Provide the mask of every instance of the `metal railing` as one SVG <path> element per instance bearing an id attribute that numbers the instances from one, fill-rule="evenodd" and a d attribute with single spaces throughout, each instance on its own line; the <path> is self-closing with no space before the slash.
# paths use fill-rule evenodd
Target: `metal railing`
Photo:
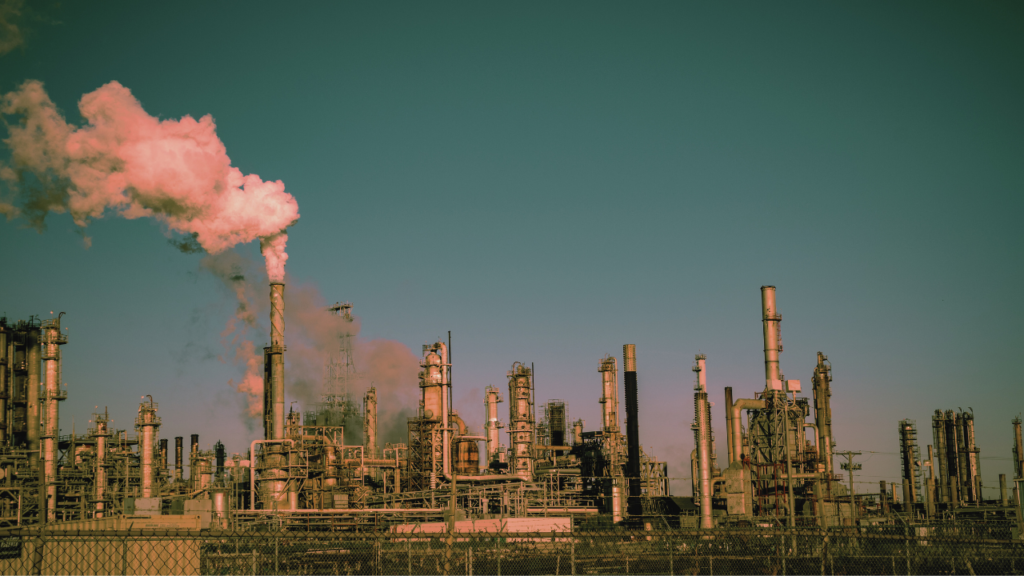
<path id="1" fill-rule="evenodd" d="M 783 530 L 773 529 L 548 532 L 542 533 L 303 532 L 127 531 L 72 532 L 32 529 L 0 530 L 0 574 L 517 574 L 958 574 L 1017 573 L 1024 570 L 1024 543 L 1008 539 L 941 533 L 933 527 L 889 527 L 882 529 Z"/>

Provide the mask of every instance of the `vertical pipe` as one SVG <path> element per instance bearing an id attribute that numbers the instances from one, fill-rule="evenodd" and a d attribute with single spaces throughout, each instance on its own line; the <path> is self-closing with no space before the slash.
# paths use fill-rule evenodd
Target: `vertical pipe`
<path id="1" fill-rule="evenodd" d="M 915 468 L 916 464 L 914 458 L 914 438 L 912 438 L 912 425 L 910 420 L 902 420 L 899 425 L 901 446 L 901 455 L 903 459 L 903 477 L 904 499 L 907 505 L 907 510 L 910 510 L 910 506 L 917 500 L 915 492 Z"/>
<path id="2" fill-rule="evenodd" d="M 625 394 L 627 415 L 627 469 L 629 502 L 627 507 L 630 514 L 639 514 L 639 498 L 641 494 L 640 463 L 640 449 L 638 427 L 638 391 L 636 367 L 636 348 L 634 344 L 623 344 Z"/>
<path id="3" fill-rule="evenodd" d="M 818 435 L 818 441 L 819 461 L 825 465 L 825 472 L 830 480 L 833 474 L 833 444 L 831 426 L 830 390 L 831 374 L 831 367 L 826 356 L 820 350 L 817 354 L 817 363 L 812 380 L 813 384 L 813 392 L 815 407 L 815 419 Z"/>
<path id="4" fill-rule="evenodd" d="M 272 282 L 270 286 L 270 300 L 271 344 L 264 349 L 265 359 L 265 403 L 264 411 L 266 440 L 281 440 L 285 437 L 284 358 L 285 304 L 284 295 L 284 283 Z M 261 489 L 264 493 L 265 507 L 269 509 L 286 509 L 290 507 L 286 491 L 288 474 L 286 467 L 288 460 L 281 442 L 264 446 L 263 457 L 263 471 L 261 475 Z"/>
<path id="5" fill-rule="evenodd" d="M 27 441 L 29 453 L 29 468 L 38 471 L 40 446 L 40 400 L 39 396 L 40 388 L 40 329 L 36 326 L 29 326 L 26 335 L 27 377 Z"/>
<path id="6" fill-rule="evenodd" d="M 183 480 L 183 437 L 179 436 L 175 438 L 175 481 L 179 482 Z"/>
<path id="7" fill-rule="evenodd" d="M 888 511 L 887 482 L 884 480 L 879 480 L 880 500 L 880 512 L 884 514 L 889 512 Z"/>
<path id="8" fill-rule="evenodd" d="M 926 481 L 925 493 L 927 497 L 926 504 L 926 510 L 929 518 L 934 517 L 936 509 L 937 499 L 937 495 L 935 479 L 935 468 L 933 452 L 933 446 L 928 444 L 927 448 L 928 458 L 927 463 L 929 467 L 929 476 Z"/>
<path id="9" fill-rule="evenodd" d="M 968 472 L 968 481 L 971 487 L 974 502 L 980 506 L 982 502 L 982 488 L 980 466 L 980 451 L 977 447 L 975 439 L 975 434 L 973 412 L 965 412 L 963 415 L 963 421 L 965 450 Z"/>
<path id="10" fill-rule="evenodd" d="M 599 402 L 602 404 L 602 430 L 607 433 L 618 432 L 619 428 L 619 415 L 617 377 L 617 359 L 612 356 L 607 356 L 600 361 L 599 368 L 602 381 L 602 396 Z"/>
<path id="11" fill-rule="evenodd" d="M 771 389 L 774 382 L 780 381 L 779 360 L 779 353 L 782 347 L 779 332 L 780 324 L 782 317 L 777 313 L 776 302 L 776 288 L 772 286 L 762 286 L 762 312 L 764 343 L 766 389 Z"/>
<path id="12" fill-rule="evenodd" d="M 285 309 L 284 292 L 284 283 L 270 283 L 271 309 L 270 313 L 271 329 L 271 362 L 271 423 L 270 430 L 272 437 L 267 439 L 279 440 L 284 438 L 285 413 L 284 380 L 284 364 L 283 360 L 285 323 L 284 314 Z"/>
<path id="13" fill-rule="evenodd" d="M 725 401 L 726 423 L 727 439 L 728 461 L 729 465 L 738 460 L 739 455 L 735 453 L 733 433 L 732 412 L 731 408 L 733 404 L 733 391 L 732 387 L 725 387 Z"/>
<path id="14" fill-rule="evenodd" d="M 961 490 L 958 451 L 958 433 L 957 414 L 952 410 L 946 410 L 944 421 L 947 466 L 948 478 L 948 489 L 950 496 L 950 501 L 955 506 L 960 505 L 963 501 Z"/>
<path id="15" fill-rule="evenodd" d="M 957 415 L 957 442 L 956 446 L 957 454 L 958 475 L 961 495 L 961 501 L 965 503 L 973 501 L 973 495 L 974 491 L 971 482 L 966 439 L 966 430 L 964 414 L 961 410 Z"/>
<path id="16" fill-rule="evenodd" d="M 701 529 L 713 529 L 712 504 L 711 461 L 711 426 L 706 383 L 706 355 L 699 354 L 695 356 L 696 363 L 693 369 L 697 374 L 696 392 L 694 396 L 695 406 L 695 424 L 697 432 L 697 463 L 699 474 Z"/>
<path id="17" fill-rule="evenodd" d="M 1006 474 L 999 474 L 1000 501 L 1000 505 L 1005 508 L 1009 505 L 1008 500 L 1008 495 L 1006 479 Z"/>

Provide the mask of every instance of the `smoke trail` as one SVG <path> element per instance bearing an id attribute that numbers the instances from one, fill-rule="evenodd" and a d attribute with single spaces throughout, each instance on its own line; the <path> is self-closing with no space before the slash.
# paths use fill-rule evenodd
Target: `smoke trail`
<path id="1" fill-rule="evenodd" d="M 333 352 L 337 352 L 342 336 L 351 336 L 354 360 L 358 371 L 349 391 L 356 402 L 371 385 L 377 387 L 379 434 L 382 442 L 403 440 L 405 433 L 405 415 L 413 413 L 416 404 L 418 359 L 409 348 L 398 342 L 383 339 L 365 340 L 358 337 L 361 326 L 359 318 L 348 321 L 327 311 L 328 303 L 315 285 L 301 283 L 289 278 L 285 311 L 287 327 L 286 388 L 288 399 L 307 407 L 318 401 L 323 390 L 325 360 Z M 263 365 L 262 353 L 253 342 L 253 336 L 267 334 L 263 323 L 269 315 L 269 300 L 261 295 L 267 284 L 264 272 L 250 260 L 231 250 L 218 255 L 204 257 L 201 268 L 214 275 L 237 302 L 234 315 L 228 319 L 220 338 L 229 362 L 243 371 L 243 377 L 228 382 L 232 387 L 246 395 L 245 416 L 256 419 L 262 413 Z"/>
<path id="2" fill-rule="evenodd" d="M 0 164 L 0 179 L 14 196 L 11 200 L 0 197 L 0 215 L 25 217 L 31 225 L 42 231 L 46 214 L 68 212 L 83 230 L 92 219 L 102 218 L 109 210 L 127 219 L 150 217 L 162 222 L 170 232 L 184 234 L 212 255 L 259 238 L 271 281 L 283 281 L 287 237 L 285 230 L 299 219 L 297 202 L 280 181 L 265 182 L 255 174 L 245 175 L 232 165 L 210 114 L 196 120 L 187 115 L 179 120 L 160 120 L 146 113 L 137 99 L 116 81 L 83 96 L 78 107 L 87 124 L 79 128 L 66 122 L 38 80 L 28 80 L 19 89 L 0 97 L 0 113 L 19 117 L 15 123 L 4 121 L 10 135 L 4 141 L 11 150 L 10 164 Z"/>

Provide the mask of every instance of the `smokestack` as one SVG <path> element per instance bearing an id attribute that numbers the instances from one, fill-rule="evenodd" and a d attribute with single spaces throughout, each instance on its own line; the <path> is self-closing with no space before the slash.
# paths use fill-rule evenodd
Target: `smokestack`
<path id="1" fill-rule="evenodd" d="M 269 372 L 268 393 L 266 394 L 268 402 L 265 406 L 265 412 L 267 420 L 265 434 L 266 440 L 279 440 L 284 438 L 285 413 L 284 380 L 284 369 L 283 354 L 285 350 L 284 341 L 284 332 L 285 328 L 284 313 L 285 307 L 283 283 L 270 283 L 270 291 L 271 309 L 270 313 L 271 331 L 271 345 L 265 350 L 268 356 Z"/>
<path id="2" fill-rule="evenodd" d="M 824 463 L 826 475 L 830 481 L 833 474 L 833 443 L 831 427 L 830 388 L 830 383 L 832 379 L 830 361 L 820 350 L 817 354 L 817 365 L 814 371 L 812 379 L 815 408 L 815 418 L 818 434 L 819 461 Z"/>
<path id="3" fill-rule="evenodd" d="M 27 444 L 30 470 L 38 470 L 38 463 L 40 448 L 40 404 L 39 400 L 40 380 L 40 327 L 30 325 L 27 330 L 25 347 L 27 359 Z"/>
<path id="4" fill-rule="evenodd" d="M 218 479 L 222 478 L 226 456 L 225 447 L 222 442 L 218 440 L 214 447 L 216 463 L 215 478 Z"/>
<path id="5" fill-rule="evenodd" d="M 772 286 L 762 286 L 762 310 L 766 384 L 766 389 L 782 390 L 779 366 L 779 354 L 782 350 L 782 344 L 780 334 L 781 315 L 777 313 L 776 302 L 776 288 Z"/>
<path id="6" fill-rule="evenodd" d="M 0 318 L 0 446 L 6 446 L 9 441 L 7 434 L 8 418 L 8 404 L 12 392 L 9 381 L 8 376 L 11 360 L 8 348 L 8 342 L 10 333 L 5 316 Z"/>
<path id="7" fill-rule="evenodd" d="M 156 416 L 157 404 L 152 400 L 152 396 L 148 396 L 149 400 L 141 402 L 136 422 L 136 428 L 141 436 L 141 490 L 143 499 L 153 497 L 154 469 L 153 462 L 156 431 L 160 424 L 160 419 Z"/>
<path id="8" fill-rule="evenodd" d="M 364 420 L 363 425 L 364 445 L 364 449 L 367 458 L 377 458 L 377 398 L 375 387 L 371 387 L 364 395 Z"/>
<path id="9" fill-rule="evenodd" d="M 175 481 L 183 481 L 183 437 L 179 436 L 175 438 Z"/>
<path id="10" fill-rule="evenodd" d="M 1004 508 L 1009 506 L 1008 497 L 1006 478 L 1006 474 L 999 474 L 1000 501 L 1000 505 Z"/>
<path id="11" fill-rule="evenodd" d="M 192 434 L 190 440 L 190 455 L 194 455 L 198 453 L 199 438 L 199 434 Z"/>
<path id="12" fill-rule="evenodd" d="M 695 406 L 695 421 L 693 427 L 695 431 L 697 451 L 697 463 L 699 478 L 701 529 L 710 529 L 714 527 L 712 513 L 711 453 L 711 421 L 706 389 L 706 355 L 699 354 L 695 356 L 696 363 L 692 370 L 697 373 L 697 381 L 694 398 Z M 636 400 L 633 404 L 634 408 L 629 411 L 635 413 Z"/>
<path id="13" fill-rule="evenodd" d="M 628 510 L 630 514 L 639 515 L 640 511 L 639 507 L 640 503 L 639 498 L 641 494 L 640 475 L 640 448 L 638 434 L 638 399 L 636 365 L 636 350 L 634 344 L 624 344 L 623 348 L 624 364 L 624 376 L 626 403 L 627 452 L 628 456 L 626 475 L 628 479 L 628 489 L 629 499 Z"/>
<path id="14" fill-rule="evenodd" d="M 724 391 L 725 397 L 725 405 L 727 432 L 727 440 L 728 462 L 730 465 L 739 459 L 739 454 L 736 454 L 734 448 L 734 441 L 732 437 L 732 412 L 731 408 L 733 404 L 733 391 L 732 387 L 725 387 Z"/>
<path id="15" fill-rule="evenodd" d="M 165 477 L 166 477 L 168 470 L 168 454 L 169 450 L 168 445 L 168 439 L 163 438 L 159 440 L 159 447 L 160 469 Z"/>

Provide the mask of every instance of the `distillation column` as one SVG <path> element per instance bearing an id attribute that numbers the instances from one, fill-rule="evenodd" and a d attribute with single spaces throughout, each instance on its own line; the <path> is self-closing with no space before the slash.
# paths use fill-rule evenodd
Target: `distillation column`
<path id="1" fill-rule="evenodd" d="M 774 389 L 778 390 L 782 388 L 779 366 L 779 354 L 782 350 L 782 345 L 780 337 L 780 325 L 782 318 L 777 312 L 776 303 L 776 288 L 772 286 L 761 286 L 762 303 L 766 384 L 766 389 Z"/>
<path id="2" fill-rule="evenodd" d="M 510 473 L 514 474 L 527 481 L 532 481 L 534 468 L 533 451 L 535 424 L 532 369 L 519 362 L 515 362 L 508 374 L 510 405 L 510 424 L 509 431 L 511 439 L 511 454 Z"/>
<path id="3" fill-rule="evenodd" d="M 949 473 L 947 465 L 947 451 L 945 429 L 945 418 L 942 410 L 935 410 L 932 420 L 934 449 L 938 456 L 937 460 L 938 470 L 936 485 L 937 501 L 942 503 L 946 503 L 950 502 L 949 478 Z"/>
<path id="4" fill-rule="evenodd" d="M 270 312 L 271 334 L 271 343 L 269 347 L 264 348 L 265 368 L 264 389 L 264 416 L 265 440 L 277 442 L 264 445 L 263 452 L 264 471 L 261 475 L 261 491 L 265 509 L 287 509 L 289 505 L 286 485 L 288 480 L 287 457 L 282 440 L 285 440 L 284 353 L 285 307 L 283 283 L 270 283 L 271 308 Z M 194 470 L 190 476 L 196 476 Z"/>
<path id="5" fill-rule="evenodd" d="M 59 431 L 59 402 L 65 399 L 66 395 L 62 394 L 60 386 L 61 373 L 60 362 L 60 346 L 67 342 L 67 337 L 61 334 L 60 323 L 63 312 L 54 319 L 42 322 L 45 370 L 45 408 L 43 421 L 45 424 L 42 437 L 42 454 L 44 461 L 44 482 L 46 493 L 46 517 L 48 522 L 56 521 L 57 483 L 57 466 Z"/>
<path id="6" fill-rule="evenodd" d="M 441 478 L 450 480 L 452 475 L 451 454 L 451 442 L 448 371 L 449 367 L 447 345 L 441 342 L 423 346 L 424 358 L 419 375 L 420 380 L 422 412 L 421 445 L 417 450 L 423 453 L 416 457 L 422 460 L 421 468 L 429 470 L 428 487 L 435 490 Z"/>
<path id="7" fill-rule="evenodd" d="M 696 362 L 693 370 L 697 375 L 697 382 L 694 388 L 695 420 L 692 427 L 695 433 L 695 442 L 697 449 L 697 467 L 699 478 L 700 529 L 713 529 L 712 504 L 711 451 L 711 420 L 706 383 L 706 355 L 698 354 L 695 358 Z"/>
<path id="8" fill-rule="evenodd" d="M 498 419 L 498 404 L 503 401 L 500 391 L 496 386 L 488 386 L 485 391 L 484 403 L 485 407 L 486 451 L 487 465 L 489 466 L 495 462 L 499 462 L 504 463 L 504 456 L 501 449 L 499 431 L 504 426 Z"/>
<path id="9" fill-rule="evenodd" d="M 104 518 L 104 514 L 106 499 L 105 492 L 107 482 L 106 469 L 106 440 L 110 435 L 108 432 L 108 417 L 106 413 L 102 414 L 94 414 L 95 427 L 95 431 L 93 435 L 96 443 L 96 463 L 94 493 L 94 499 L 95 509 L 94 518 Z"/>
<path id="10" fill-rule="evenodd" d="M 965 459 L 967 466 L 967 484 L 974 503 L 981 505 L 983 500 L 982 495 L 982 485 L 980 469 L 980 451 L 977 447 L 975 438 L 974 419 L 973 411 L 962 413 L 962 421 L 965 450 Z"/>
<path id="11" fill-rule="evenodd" d="M 179 436 L 175 438 L 175 465 L 174 478 L 175 482 L 181 482 L 183 479 L 183 437 Z"/>
<path id="12" fill-rule="evenodd" d="M 39 392 L 40 388 L 40 329 L 36 326 L 29 326 L 26 333 L 25 350 L 27 362 L 27 431 L 26 435 L 30 470 L 38 470 L 38 464 L 40 448 L 40 424 L 41 420 Z"/>
<path id="13" fill-rule="evenodd" d="M 136 429 L 140 435 L 141 469 L 141 498 L 151 498 L 153 494 L 154 474 L 154 448 L 157 430 L 160 424 L 160 418 L 156 416 L 158 408 L 150 395 L 148 401 L 143 401 L 140 405 L 135 423 Z"/>
<path id="14" fill-rule="evenodd" d="M 831 427 L 830 384 L 832 380 L 831 367 L 827 357 L 820 350 L 817 354 L 817 364 L 812 378 L 815 409 L 815 419 L 818 435 L 819 462 L 823 463 L 826 476 L 830 482 L 833 474 L 833 440 Z"/>

